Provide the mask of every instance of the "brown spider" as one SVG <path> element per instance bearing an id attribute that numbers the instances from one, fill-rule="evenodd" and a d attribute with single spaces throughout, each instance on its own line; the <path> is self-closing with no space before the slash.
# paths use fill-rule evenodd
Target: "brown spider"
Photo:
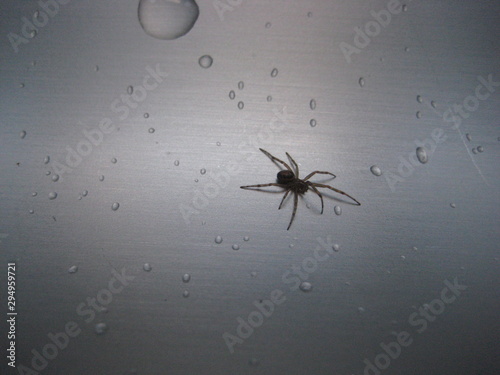
<path id="1" fill-rule="evenodd" d="M 286 190 L 278 209 L 281 209 L 283 203 L 290 192 L 293 192 L 294 196 L 294 206 L 292 216 L 289 224 L 287 230 L 290 228 L 296 213 L 298 201 L 298 196 L 304 194 L 310 189 L 318 195 L 321 201 L 321 214 L 323 214 L 323 209 L 324 207 L 322 194 L 318 191 L 318 187 L 323 188 L 327 188 L 346 196 L 352 199 L 357 205 L 361 205 L 355 198 L 342 191 L 325 184 L 310 182 L 309 178 L 316 174 L 327 174 L 336 177 L 333 173 L 324 171 L 313 171 L 303 179 L 299 179 L 299 169 L 297 164 L 291 156 L 287 152 L 286 154 L 295 169 L 295 173 L 287 163 L 275 157 L 265 150 L 261 148 L 259 149 L 275 163 L 277 162 L 282 164 L 287 170 L 281 170 L 277 175 L 277 183 L 260 184 L 256 185 L 241 186 L 240 188 L 245 189 L 258 188 L 272 186 L 277 186 Z"/>

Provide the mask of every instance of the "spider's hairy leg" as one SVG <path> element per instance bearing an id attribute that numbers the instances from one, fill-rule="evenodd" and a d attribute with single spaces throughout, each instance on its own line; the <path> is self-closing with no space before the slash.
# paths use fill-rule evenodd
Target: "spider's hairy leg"
<path id="1" fill-rule="evenodd" d="M 322 209 L 321 210 L 321 214 L 323 214 L 324 206 L 322 194 L 317 190 L 317 188 L 312 185 L 309 185 L 314 192 L 318 195 L 321 201 L 321 205 Z"/>
<path id="2" fill-rule="evenodd" d="M 306 181 L 316 174 L 327 174 L 333 176 L 334 179 L 337 176 L 333 174 L 333 173 L 325 171 L 313 171 L 302 180 L 305 181 Z"/>
<path id="3" fill-rule="evenodd" d="M 311 183 L 311 187 L 313 186 L 318 187 L 327 188 L 334 191 L 338 193 L 346 196 L 353 200 L 357 205 L 361 205 L 361 203 L 354 198 L 348 194 L 338 189 L 332 187 L 328 185 L 317 183 Z"/>
<path id="4" fill-rule="evenodd" d="M 288 152 L 286 152 L 287 157 L 288 157 L 291 162 L 291 164 L 295 167 L 296 171 L 296 177 L 299 178 L 299 169 L 298 165 Z"/>
<path id="5" fill-rule="evenodd" d="M 253 185 L 241 186 L 239 187 L 243 189 L 252 188 L 258 188 L 263 187 L 276 186 L 281 187 L 283 186 L 277 183 L 269 183 L 267 184 L 261 184 Z"/>
<path id="6" fill-rule="evenodd" d="M 278 162 L 285 166 L 287 169 L 293 172 L 293 171 L 288 164 L 281 160 L 275 157 L 265 150 L 261 148 L 258 149 L 265 154 L 267 156 L 274 162 Z"/>
<path id="7" fill-rule="evenodd" d="M 283 204 L 283 203 L 290 192 L 292 190 L 287 190 L 284 195 L 278 209 L 282 209 L 281 208 Z"/>
<path id="8" fill-rule="evenodd" d="M 288 224 L 287 230 L 289 230 L 291 226 L 295 216 L 297 208 L 298 202 L 298 193 L 294 192 L 294 206 L 292 216 L 289 225 Z"/>

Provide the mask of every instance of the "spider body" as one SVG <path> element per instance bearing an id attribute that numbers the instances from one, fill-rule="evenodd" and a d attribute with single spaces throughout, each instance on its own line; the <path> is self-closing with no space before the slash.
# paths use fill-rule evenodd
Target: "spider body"
<path id="1" fill-rule="evenodd" d="M 277 186 L 283 188 L 285 192 L 278 209 L 281 209 L 283 203 L 290 192 L 292 192 L 294 196 L 294 204 L 292 216 L 289 224 L 287 230 L 290 228 L 296 213 L 298 201 L 298 196 L 304 194 L 310 189 L 320 198 L 322 207 L 321 212 L 322 215 L 324 207 L 322 194 L 319 192 L 318 188 L 327 188 L 350 198 L 358 205 L 361 205 L 355 198 L 340 190 L 324 184 L 308 181 L 314 174 L 327 174 L 331 176 L 336 177 L 333 173 L 324 171 L 313 171 L 303 179 L 299 179 L 299 169 L 297 164 L 291 156 L 287 152 L 286 154 L 291 163 L 294 167 L 295 171 L 285 162 L 275 157 L 268 152 L 261 148 L 259 149 L 276 164 L 281 163 L 286 169 L 280 171 L 277 175 L 277 182 L 264 184 L 241 186 L 242 189 L 248 189 L 272 186 Z"/>

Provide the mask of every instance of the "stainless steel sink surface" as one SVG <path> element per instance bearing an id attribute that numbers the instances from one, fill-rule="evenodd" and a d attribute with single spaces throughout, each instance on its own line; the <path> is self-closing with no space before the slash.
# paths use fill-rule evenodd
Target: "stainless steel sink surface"
<path id="1" fill-rule="evenodd" d="M 499 338 L 500 78 L 500 1 L 296 0 L 258 1 L 234 0 L 61 0 L 5 1 L 1 3 L 0 44 L 0 206 L 1 374 L 121 375 L 248 374 L 346 375 L 437 374 L 491 375 L 500 373 Z M 316 172 L 309 180 L 347 193 L 362 205 L 324 186 L 299 194 L 295 219 L 287 231 L 294 205 L 294 194 L 289 194 L 279 209 L 284 189 L 273 185 L 254 192 L 240 186 L 277 183 L 277 173 L 289 166 L 300 179 Z"/>

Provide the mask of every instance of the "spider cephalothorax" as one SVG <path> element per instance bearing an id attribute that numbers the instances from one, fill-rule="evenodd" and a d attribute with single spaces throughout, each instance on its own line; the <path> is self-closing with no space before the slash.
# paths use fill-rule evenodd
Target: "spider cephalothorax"
<path id="1" fill-rule="evenodd" d="M 324 171 L 313 171 L 303 179 L 299 179 L 299 169 L 297 164 L 291 156 L 287 152 L 286 154 L 295 169 L 295 173 L 289 165 L 283 161 L 275 157 L 260 147 L 260 150 L 274 162 L 277 162 L 283 165 L 286 169 L 277 173 L 277 183 L 260 184 L 256 185 L 241 186 L 242 189 L 257 188 L 271 186 L 278 186 L 286 190 L 279 206 L 280 210 L 285 199 L 291 191 L 294 195 L 294 206 L 292 216 L 289 224 L 287 230 L 290 228 L 296 213 L 298 201 L 298 196 L 303 194 L 310 189 L 316 194 L 318 195 L 321 201 L 321 213 L 322 215 L 324 206 L 322 195 L 317 188 L 327 188 L 350 198 L 358 205 L 361 205 L 356 199 L 344 192 L 328 185 L 308 181 L 314 174 L 327 174 L 331 176 L 336 177 L 333 173 Z"/>

